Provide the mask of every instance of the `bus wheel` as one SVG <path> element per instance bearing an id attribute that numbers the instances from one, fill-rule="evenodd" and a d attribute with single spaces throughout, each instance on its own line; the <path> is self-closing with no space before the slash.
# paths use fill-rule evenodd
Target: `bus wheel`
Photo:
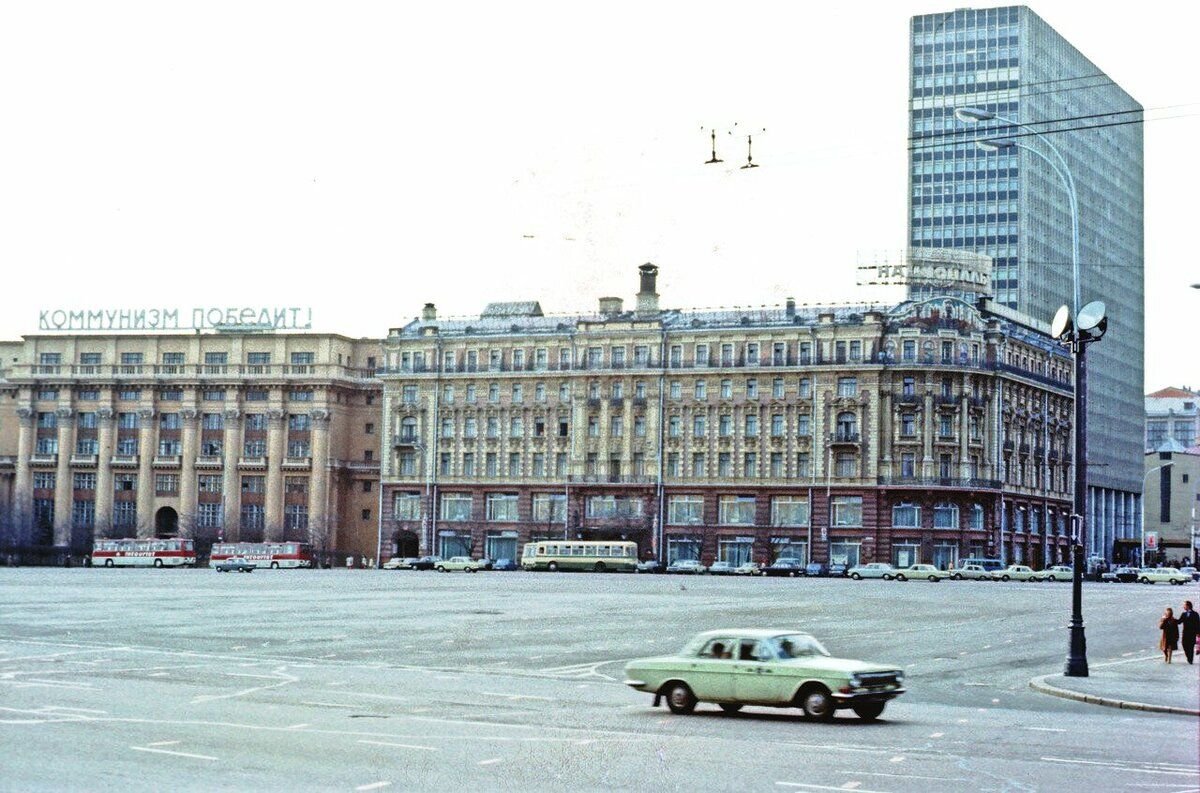
<path id="1" fill-rule="evenodd" d="M 154 562 L 154 567 L 159 568 L 163 567 L 163 563 L 162 559 L 155 559 Z"/>
<path id="2" fill-rule="evenodd" d="M 271 570 L 272 569 L 279 569 L 279 565 L 277 561 L 273 561 L 270 565 Z"/>
<path id="3" fill-rule="evenodd" d="M 601 573 L 605 572 L 606 568 L 605 564 L 602 562 L 597 562 L 594 567 L 594 572 Z"/>
<path id="4" fill-rule="evenodd" d="M 114 565 L 114 561 L 111 559 L 106 559 L 105 562 L 105 567 L 107 567 L 112 568 Z"/>
<path id="5" fill-rule="evenodd" d="M 552 561 L 547 564 L 547 570 L 551 572 L 556 572 L 560 569 L 557 563 Z"/>

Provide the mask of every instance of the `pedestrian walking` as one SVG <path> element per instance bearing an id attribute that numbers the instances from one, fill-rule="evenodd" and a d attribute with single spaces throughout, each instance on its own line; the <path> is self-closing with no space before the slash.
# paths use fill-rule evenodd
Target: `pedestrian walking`
<path id="1" fill-rule="evenodd" d="M 1177 621 L 1180 627 L 1184 653 L 1188 664 L 1193 664 L 1197 645 L 1197 640 L 1200 635 L 1200 615 L 1194 610 L 1192 602 L 1189 600 L 1184 602 L 1182 611 Z"/>
<path id="2" fill-rule="evenodd" d="M 1172 654 L 1177 649 L 1179 638 L 1178 626 L 1172 610 L 1169 606 L 1160 621 L 1159 626 L 1161 634 L 1160 647 L 1164 654 L 1165 663 L 1172 664 Z"/>

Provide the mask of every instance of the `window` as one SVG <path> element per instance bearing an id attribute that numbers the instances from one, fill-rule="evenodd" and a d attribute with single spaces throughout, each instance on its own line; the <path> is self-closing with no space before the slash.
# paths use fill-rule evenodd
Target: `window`
<path id="1" fill-rule="evenodd" d="M 796 476 L 801 478 L 806 477 L 811 477 L 812 473 L 811 464 L 811 454 L 808 452 L 798 452 L 796 459 Z"/>
<path id="2" fill-rule="evenodd" d="M 86 366 L 94 366 L 102 364 L 102 357 L 101 353 L 95 352 L 81 352 L 79 356 L 79 364 Z"/>
<path id="3" fill-rule="evenodd" d="M 733 398 L 732 379 L 722 379 L 720 382 L 720 398 L 725 399 L 729 399 Z"/>
<path id="4" fill-rule="evenodd" d="M 535 386 L 534 398 L 537 403 L 546 402 L 547 398 L 546 384 L 543 382 L 537 382 Z"/>
<path id="5" fill-rule="evenodd" d="M 731 454 L 728 452 L 718 452 L 718 469 L 717 474 L 719 477 L 726 478 L 730 477 L 732 474 Z"/>
<path id="6" fill-rule="evenodd" d="M 162 439 L 159 441 L 158 454 L 164 457 L 171 457 L 181 455 L 182 446 L 180 441 L 176 439 Z"/>
<path id="7" fill-rule="evenodd" d="M 294 431 L 311 431 L 311 418 L 309 414 L 289 414 L 288 419 L 288 429 Z"/>
<path id="8" fill-rule="evenodd" d="M 394 493 L 393 502 L 393 511 L 394 519 L 415 521 L 420 519 L 421 507 L 421 498 L 418 493 L 406 492 Z"/>
<path id="9" fill-rule="evenodd" d="M 698 367 L 707 367 L 709 364 L 709 344 L 695 344 L 695 365 Z"/>
<path id="10" fill-rule="evenodd" d="M 288 399 L 292 401 L 309 402 L 313 401 L 314 397 L 313 391 L 308 389 L 293 389 L 288 392 Z"/>
<path id="11" fill-rule="evenodd" d="M 734 365 L 734 360 L 733 345 L 727 343 L 720 346 L 720 356 L 721 366 L 730 366 Z"/>
<path id="12" fill-rule="evenodd" d="M 118 501 L 113 503 L 113 523 L 114 527 L 124 529 L 136 527 L 136 502 L 132 501 Z"/>
<path id="13" fill-rule="evenodd" d="M 57 417 L 55 413 L 51 412 L 38 412 L 36 422 L 38 429 L 55 429 L 57 426 Z M 136 422 L 136 414 L 121 414 L 133 416 Z M 133 425 L 136 427 L 136 423 Z"/>
<path id="14" fill-rule="evenodd" d="M 137 490 L 137 474 L 118 474 L 114 476 L 114 492 L 132 492 Z"/>
<path id="15" fill-rule="evenodd" d="M 287 457 L 292 458 L 307 458 L 310 453 L 310 446 L 308 441 L 300 440 L 290 440 L 287 445 Z"/>
<path id="16" fill-rule="evenodd" d="M 78 499 L 73 501 L 72 510 L 72 526 L 77 528 L 90 529 L 94 527 L 95 519 L 95 506 L 93 500 L 86 500 Z"/>
<path id="17" fill-rule="evenodd" d="M 471 520 L 471 496 L 463 494 L 457 494 L 443 493 L 441 500 L 441 520 L 457 522 Z"/>
<path id="18" fill-rule="evenodd" d="M 697 380 L 694 384 L 694 399 L 699 400 L 703 400 L 707 399 L 706 381 L 702 380 Z"/>
<path id="19" fill-rule="evenodd" d="M 811 416 L 808 414 L 799 414 L 797 417 L 797 436 L 806 437 L 812 435 L 811 424 Z"/>
<path id="20" fill-rule="evenodd" d="M 668 415 L 668 435 L 671 437 L 679 437 L 681 434 L 681 417 L 676 414 Z"/>
<path id="21" fill-rule="evenodd" d="M 703 519 L 703 497 L 699 495 L 674 495 L 669 497 L 668 504 L 668 523 L 690 525 L 700 524 Z"/>
<path id="22" fill-rule="evenodd" d="M 619 400 L 623 398 L 623 383 L 616 381 L 611 384 L 610 394 L 613 400 Z"/>
<path id="23" fill-rule="evenodd" d="M 285 507 L 284 524 L 285 530 L 293 532 L 304 531 L 308 530 L 308 509 L 306 504 L 287 504 Z M 369 518 L 369 510 L 365 510 L 368 514 L 365 519 Z"/>
<path id="24" fill-rule="evenodd" d="M 467 403 L 474 404 L 477 400 L 475 384 L 468 384 L 465 389 L 465 400 Z"/>
<path id="25" fill-rule="evenodd" d="M 122 388 L 117 391 L 117 401 L 137 401 L 141 399 L 140 389 L 134 388 Z"/>
<path id="26" fill-rule="evenodd" d="M 134 455 L 138 454 L 139 445 L 137 437 L 127 437 L 118 439 L 116 449 L 118 455 Z"/>
<path id="27" fill-rule="evenodd" d="M 524 431 L 523 418 L 519 416 L 514 416 L 510 418 L 509 437 L 514 438 L 520 438 L 524 436 Z"/>
<path id="28" fill-rule="evenodd" d="M 698 414 L 693 417 L 693 436 L 698 438 L 707 436 L 707 420 L 705 414 Z"/>
<path id="29" fill-rule="evenodd" d="M 771 499 L 771 525 L 776 527 L 789 526 L 807 526 L 809 522 L 809 505 L 807 499 L 796 496 L 776 496 Z"/>
<path id="30" fill-rule="evenodd" d="M 921 524 L 920 521 L 920 507 L 909 503 L 903 503 L 892 506 L 892 525 L 896 528 L 919 528 Z"/>
<path id="31" fill-rule="evenodd" d="M 773 478 L 782 478 L 784 475 L 783 456 L 783 452 L 771 452 L 770 459 L 770 476 Z"/>
<path id="32" fill-rule="evenodd" d="M 216 401 L 221 402 L 225 400 L 225 390 L 214 389 L 212 390 L 206 390 L 202 391 L 202 401 Z"/>
<path id="33" fill-rule="evenodd" d="M 771 417 L 771 428 L 770 432 L 772 437 L 779 437 L 783 435 L 785 431 L 785 418 L 783 414 L 773 414 Z"/>
<path id="34" fill-rule="evenodd" d="M 199 492 L 206 493 L 222 493 L 222 479 L 221 475 L 200 475 L 198 478 L 198 484 Z"/>
<path id="35" fill-rule="evenodd" d="M 37 439 L 35 447 L 35 454 L 58 454 L 58 442 L 56 437 L 41 437 Z M 136 454 L 136 438 L 131 439 L 134 444 Z"/>
<path id="36" fill-rule="evenodd" d="M 532 501 L 532 520 L 548 523 L 560 523 L 566 520 L 566 495 L 559 493 L 534 493 Z"/>
<path id="37" fill-rule="evenodd" d="M 719 523 L 726 525 L 754 525 L 755 509 L 755 500 L 754 496 L 722 495 L 719 499 Z"/>
<path id="38" fill-rule="evenodd" d="M 466 477 L 471 477 L 475 476 L 475 454 L 472 452 L 464 452 L 462 460 L 462 475 Z"/>
<path id="39" fill-rule="evenodd" d="M 197 505 L 196 520 L 196 526 L 203 528 L 220 528 L 223 524 L 223 507 L 221 503 L 214 503 L 202 502 Z"/>
<path id="40" fill-rule="evenodd" d="M 844 478 L 848 478 L 857 476 L 857 459 L 855 454 L 851 452 L 840 452 L 836 455 L 835 468 L 835 476 Z"/>
<path id="41" fill-rule="evenodd" d="M 854 377 L 839 377 L 837 385 L 837 397 L 853 397 L 857 395 L 857 379 Z"/>
<path id="42" fill-rule="evenodd" d="M 626 351 L 625 347 L 614 347 L 611 348 L 611 363 L 614 368 L 624 368 Z"/>
<path id="43" fill-rule="evenodd" d="M 799 397 L 803 399 L 811 399 L 811 379 L 806 377 L 799 380 L 798 393 Z"/>
<path id="44" fill-rule="evenodd" d="M 862 496 L 835 496 L 831 503 L 831 522 L 834 527 L 862 527 Z"/>
<path id="45" fill-rule="evenodd" d="M 488 387 L 488 401 L 491 403 L 499 403 L 499 387 L 498 383 L 490 383 Z"/>
<path id="46" fill-rule="evenodd" d="M 701 452 L 695 452 L 692 454 L 691 475 L 696 478 L 700 478 L 705 476 L 706 463 L 705 454 Z"/>
<path id="47" fill-rule="evenodd" d="M 959 511 L 957 505 L 950 503 L 942 503 L 935 506 L 933 511 L 934 523 L 934 528 L 945 529 L 959 529 Z"/>
<path id="48" fill-rule="evenodd" d="M 83 490 L 94 491 L 96 488 L 96 474 L 89 472 L 73 473 L 73 490 Z"/>
<path id="49" fill-rule="evenodd" d="M 682 383 L 679 381 L 671 381 L 669 385 L 669 395 L 671 399 L 678 400 L 682 398 Z"/>
<path id="50" fill-rule="evenodd" d="M 978 504 L 973 504 L 971 508 L 969 523 L 969 528 L 973 530 L 982 530 L 985 528 L 984 523 L 984 509 L 982 505 Z"/>
<path id="51" fill-rule="evenodd" d="M 729 414 L 720 414 L 718 417 L 718 435 L 721 437 L 728 437 L 732 435 L 732 416 Z"/>
<path id="52" fill-rule="evenodd" d="M 608 496 L 588 496 L 585 503 L 586 515 L 590 518 L 605 518 L 638 517 L 643 514 L 643 501 L 639 498 Z"/>
<path id="53" fill-rule="evenodd" d="M 645 437 L 646 433 L 646 425 L 645 416 L 639 415 L 634 417 L 634 435 L 637 437 Z"/>
<path id="54" fill-rule="evenodd" d="M 916 432 L 915 419 L 915 414 L 911 413 L 901 413 L 900 432 L 901 436 L 910 437 L 915 436 Z"/>
<path id="55" fill-rule="evenodd" d="M 507 472 L 510 477 L 521 477 L 521 456 L 519 452 L 510 452 L 508 456 L 508 467 Z"/>
<path id="56" fill-rule="evenodd" d="M 757 366 L 760 362 L 760 345 L 756 342 L 750 342 L 746 344 L 745 353 L 747 366 Z"/>
<path id="57" fill-rule="evenodd" d="M 511 389 L 511 402 L 514 404 L 519 404 L 523 403 L 523 385 L 519 383 L 513 383 Z"/>
<path id="58" fill-rule="evenodd" d="M 76 392 L 77 400 L 84 401 L 97 401 L 99 398 L 99 391 L 95 389 L 83 389 Z"/>
<path id="59" fill-rule="evenodd" d="M 518 498 L 517 494 L 488 493 L 486 497 L 487 521 L 515 522 L 518 518 L 517 506 Z"/>
<path id="60" fill-rule="evenodd" d="M 757 453 L 753 452 L 745 452 L 743 456 L 743 466 L 742 473 L 745 478 L 753 478 L 758 476 Z"/>
<path id="61" fill-rule="evenodd" d="M 263 389 L 247 389 L 245 393 L 245 401 L 250 402 L 266 402 L 269 398 L 269 394 L 267 390 Z"/>
<path id="62" fill-rule="evenodd" d="M 750 414 L 745 416 L 744 423 L 744 433 L 746 437 L 756 437 L 758 434 L 758 416 L 755 414 Z"/>
<path id="63" fill-rule="evenodd" d="M 857 418 L 855 413 L 851 412 L 843 412 L 838 414 L 837 419 L 837 440 L 842 441 L 854 442 L 858 440 L 857 427 Z"/>
<path id="64" fill-rule="evenodd" d="M 746 379 L 746 399 L 758 399 L 759 395 L 758 390 L 758 381 L 756 378 Z"/>
<path id="65" fill-rule="evenodd" d="M 785 396 L 785 382 L 783 378 L 774 378 L 772 381 L 772 398 L 777 399 L 783 399 Z"/>
<path id="66" fill-rule="evenodd" d="M 240 512 L 240 521 L 242 530 L 255 530 L 260 531 L 264 528 L 265 522 L 265 510 L 263 505 L 259 504 L 248 503 L 242 504 Z"/>
<path id="67" fill-rule="evenodd" d="M 93 455 L 98 454 L 98 440 L 94 438 L 80 438 L 76 444 L 76 454 L 83 455 Z"/>
<path id="68" fill-rule="evenodd" d="M 915 478 L 915 454 L 910 452 L 904 452 L 901 455 L 900 477 L 905 478 Z"/>
<path id="69" fill-rule="evenodd" d="M 53 472 L 36 471 L 33 477 L 33 485 L 35 489 L 48 489 L 52 490 L 55 488 L 56 474 Z"/>
<path id="70" fill-rule="evenodd" d="M 680 455 L 676 452 L 670 452 L 667 454 L 666 469 L 666 476 L 671 477 L 680 477 Z"/>

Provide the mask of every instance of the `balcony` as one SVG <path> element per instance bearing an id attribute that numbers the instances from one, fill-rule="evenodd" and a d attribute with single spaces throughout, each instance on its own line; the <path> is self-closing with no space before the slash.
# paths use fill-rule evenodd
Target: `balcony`
<path id="1" fill-rule="evenodd" d="M 419 436 L 415 433 L 401 433 L 394 436 L 393 441 L 393 446 L 415 446 L 419 445 Z"/>
<path id="2" fill-rule="evenodd" d="M 30 458 L 30 465 L 56 465 L 58 457 L 57 453 L 33 453 Z"/>
<path id="3" fill-rule="evenodd" d="M 918 404 L 922 401 L 922 397 L 914 393 L 910 393 L 906 394 L 899 394 L 894 397 L 897 404 Z"/>
<path id="4" fill-rule="evenodd" d="M 877 476 L 877 483 L 882 486 L 899 487 L 910 487 L 915 488 L 922 487 L 954 488 L 974 490 L 999 490 L 1002 484 L 999 480 L 994 480 L 974 478 L 895 476 Z"/>
<path id="5" fill-rule="evenodd" d="M 220 468 L 224 466 L 223 455 L 198 455 L 195 461 L 196 468 Z"/>
<path id="6" fill-rule="evenodd" d="M 858 444 L 861 440 L 858 432 L 838 430 L 830 441 L 835 444 Z"/>
<path id="7" fill-rule="evenodd" d="M 244 456 L 239 459 L 238 467 L 244 469 L 265 469 L 267 465 L 267 458 L 264 456 Z"/>
<path id="8" fill-rule="evenodd" d="M 284 459 L 282 466 L 285 470 L 304 470 L 311 467 L 311 456 L 298 456 L 294 457 L 290 456 Z"/>
<path id="9" fill-rule="evenodd" d="M 940 406 L 951 407 L 958 406 L 960 399 L 960 397 L 944 394 L 940 394 L 935 397 L 936 404 Z"/>
<path id="10" fill-rule="evenodd" d="M 656 477 L 648 475 L 593 474 L 585 474 L 581 475 L 572 475 L 567 478 L 571 483 L 590 484 L 637 484 L 641 485 L 654 484 L 658 481 Z"/>
<path id="11" fill-rule="evenodd" d="M 110 464 L 114 467 L 137 467 L 139 463 L 139 454 L 116 454 L 111 457 Z"/>
<path id="12" fill-rule="evenodd" d="M 17 458 L 15 455 L 0 455 L 0 468 L 10 468 L 15 467 Z"/>
<path id="13" fill-rule="evenodd" d="M 180 467 L 182 460 L 182 455 L 178 454 L 160 454 L 155 456 L 152 463 L 154 467 L 158 468 L 160 467 L 169 468 Z"/>
<path id="14" fill-rule="evenodd" d="M 619 409 L 623 408 L 624 402 L 623 398 L 619 397 L 612 397 L 610 400 L 610 406 L 615 409 Z"/>

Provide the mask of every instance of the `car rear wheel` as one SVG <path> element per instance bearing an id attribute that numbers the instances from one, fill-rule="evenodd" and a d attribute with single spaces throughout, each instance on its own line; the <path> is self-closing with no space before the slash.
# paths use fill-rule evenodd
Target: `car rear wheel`
<path id="1" fill-rule="evenodd" d="M 893 578 L 893 576 L 889 574 L 885 574 L 882 579 L 886 581 L 891 581 Z"/>
<path id="2" fill-rule="evenodd" d="M 835 711 L 833 699 L 828 689 L 823 686 L 814 686 L 803 691 L 800 696 L 800 706 L 806 718 L 816 721 L 827 721 L 832 719 Z"/>
<path id="3" fill-rule="evenodd" d="M 727 714 L 732 714 L 736 713 L 742 709 L 743 705 L 735 703 L 721 703 L 720 708 Z"/>
<path id="4" fill-rule="evenodd" d="M 951 575 L 952 580 L 959 581 L 963 580 L 963 576 L 960 574 L 956 574 L 952 576 Z"/>
<path id="5" fill-rule="evenodd" d="M 852 573 L 850 577 L 854 580 L 861 580 L 861 575 L 857 573 Z"/>
<path id="6" fill-rule="evenodd" d="M 928 580 L 932 582 L 936 582 L 940 579 L 935 575 L 929 575 Z"/>
<path id="7" fill-rule="evenodd" d="M 685 683 L 678 682 L 668 685 L 665 695 L 668 706 L 672 713 L 683 715 L 692 713 L 696 705 L 697 701 L 691 689 Z"/>
<path id="8" fill-rule="evenodd" d="M 1143 576 L 1140 580 L 1140 583 L 1145 584 L 1149 584 L 1151 583 L 1148 577 Z"/>
<path id="9" fill-rule="evenodd" d="M 885 703 L 881 702 L 870 702 L 857 704 L 852 706 L 854 712 L 862 721 L 874 721 L 881 715 L 885 707 Z"/>
<path id="10" fill-rule="evenodd" d="M 1001 577 L 1001 581 L 1006 582 L 1010 581 L 1010 576 L 1006 575 L 1002 575 Z"/>
<path id="11" fill-rule="evenodd" d="M 435 569 L 439 572 L 443 573 L 447 572 L 445 567 L 440 565 Z"/>
<path id="12" fill-rule="evenodd" d="M 901 574 L 897 574 L 896 579 L 898 581 L 907 581 L 907 577 L 905 575 Z"/>
<path id="13" fill-rule="evenodd" d="M 560 569 L 557 563 L 552 561 L 547 564 L 547 570 L 551 572 L 556 572 Z"/>

